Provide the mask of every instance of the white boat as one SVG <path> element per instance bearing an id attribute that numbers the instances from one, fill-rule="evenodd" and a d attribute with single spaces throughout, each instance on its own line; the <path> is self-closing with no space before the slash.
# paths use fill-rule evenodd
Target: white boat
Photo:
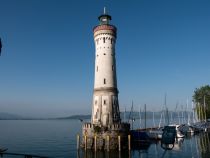
<path id="1" fill-rule="evenodd" d="M 162 136 L 163 132 L 162 128 L 157 128 L 159 129 L 152 129 L 147 132 L 147 133 L 151 140 L 152 139 L 158 140 L 162 139 Z"/>
<path id="2" fill-rule="evenodd" d="M 178 124 L 171 124 L 168 126 L 174 126 L 176 130 L 176 138 L 184 138 L 186 136 L 183 134 L 182 133 L 179 128 L 180 128 L 180 125 Z"/>

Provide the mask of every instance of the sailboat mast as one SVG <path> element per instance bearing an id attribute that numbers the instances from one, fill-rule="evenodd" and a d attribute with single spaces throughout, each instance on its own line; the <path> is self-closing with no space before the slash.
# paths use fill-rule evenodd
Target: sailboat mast
<path id="1" fill-rule="evenodd" d="M 205 119 L 205 123 L 207 121 L 206 114 L 206 105 L 205 98 L 205 94 L 204 97 L 204 111 Z"/>
<path id="2" fill-rule="evenodd" d="M 141 105 L 139 108 L 139 125 L 141 129 Z"/>
<path id="3" fill-rule="evenodd" d="M 192 100 L 192 120 L 195 125 L 195 115 L 194 106 L 194 102 Z"/>
<path id="4" fill-rule="evenodd" d="M 154 111 L 153 112 L 153 127 L 156 128 L 155 120 Z"/>
<path id="5" fill-rule="evenodd" d="M 201 108 L 199 103 L 197 103 L 198 111 L 198 118 L 201 123 Z"/>
<path id="6" fill-rule="evenodd" d="M 126 122 L 126 108 L 125 106 L 124 117 L 124 122 Z"/>
<path id="7" fill-rule="evenodd" d="M 145 131 L 146 129 L 146 103 L 145 105 Z"/>

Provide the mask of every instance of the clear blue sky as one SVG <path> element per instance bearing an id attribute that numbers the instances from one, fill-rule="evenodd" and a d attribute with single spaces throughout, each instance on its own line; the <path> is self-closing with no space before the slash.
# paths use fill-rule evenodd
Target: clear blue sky
<path id="1" fill-rule="evenodd" d="M 120 109 L 130 109 L 132 99 L 136 109 L 146 103 L 151 110 L 159 110 L 164 102 L 164 96 L 167 92 L 167 104 L 170 109 L 174 109 L 177 102 L 185 106 L 187 98 L 191 99 L 194 89 L 210 83 L 210 0 L 134 0 L 130 1 L 104 0 L 87 0 L 89 1 L 78 0 L 0 0 L 0 36 L 3 42 L 2 56 L 0 58 L 0 112 L 7 112 L 27 116 L 49 117 L 58 116 L 66 116 L 74 114 L 80 114 L 91 113 L 94 76 L 94 56 L 93 27 L 99 23 L 97 18 L 103 11 L 103 7 L 106 6 L 109 13 L 112 17 L 112 22 L 118 29 L 118 34 L 116 50 L 118 82 Z"/>

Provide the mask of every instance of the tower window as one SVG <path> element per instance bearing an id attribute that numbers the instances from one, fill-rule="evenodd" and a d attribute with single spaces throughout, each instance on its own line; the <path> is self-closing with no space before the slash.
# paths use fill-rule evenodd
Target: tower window
<path id="1" fill-rule="evenodd" d="M 98 71 L 98 65 L 97 67 L 97 73 Z"/>
<path id="2" fill-rule="evenodd" d="M 104 100 L 104 104 L 106 104 L 106 100 Z"/>
<path id="3" fill-rule="evenodd" d="M 114 70 L 114 66 L 112 64 L 112 70 Z"/>
<path id="4" fill-rule="evenodd" d="M 106 84 L 106 79 L 104 77 L 104 84 Z"/>
<path id="5" fill-rule="evenodd" d="M 103 43 L 105 43 L 105 37 L 103 37 Z"/>
<path id="6" fill-rule="evenodd" d="M 111 45 L 113 41 L 111 38 Z"/>
<path id="7" fill-rule="evenodd" d="M 97 100 L 95 100 L 95 104 L 97 104 Z"/>

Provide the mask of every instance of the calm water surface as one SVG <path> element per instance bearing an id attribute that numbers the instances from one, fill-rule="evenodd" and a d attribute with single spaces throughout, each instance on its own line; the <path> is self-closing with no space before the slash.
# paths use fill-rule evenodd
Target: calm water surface
<path id="1" fill-rule="evenodd" d="M 4 147 L 9 149 L 8 152 L 15 153 L 33 154 L 37 155 L 46 156 L 54 158 L 65 158 L 69 157 L 82 158 L 90 158 L 94 157 L 103 158 L 119 158 L 117 157 L 126 158 L 130 157 L 135 158 L 157 158 L 161 157 L 168 158 L 178 158 L 182 157 L 189 158 L 210 158 L 210 134 L 206 133 L 186 138 L 183 140 L 177 140 L 173 150 L 166 151 L 161 148 L 159 143 L 153 143 L 146 149 L 137 150 L 129 152 L 123 151 L 119 154 L 117 151 L 108 153 L 106 152 L 86 152 L 80 151 L 80 153 L 77 153 L 76 148 L 76 135 L 81 132 L 81 123 L 77 120 L 0 120 L 0 147 Z M 8 158 L 9 157 L 14 158 L 14 156 L 4 156 L 4 158 Z M 138 127 L 138 124 L 134 124 L 134 127 Z M 153 121 L 149 121 L 150 126 Z"/>

